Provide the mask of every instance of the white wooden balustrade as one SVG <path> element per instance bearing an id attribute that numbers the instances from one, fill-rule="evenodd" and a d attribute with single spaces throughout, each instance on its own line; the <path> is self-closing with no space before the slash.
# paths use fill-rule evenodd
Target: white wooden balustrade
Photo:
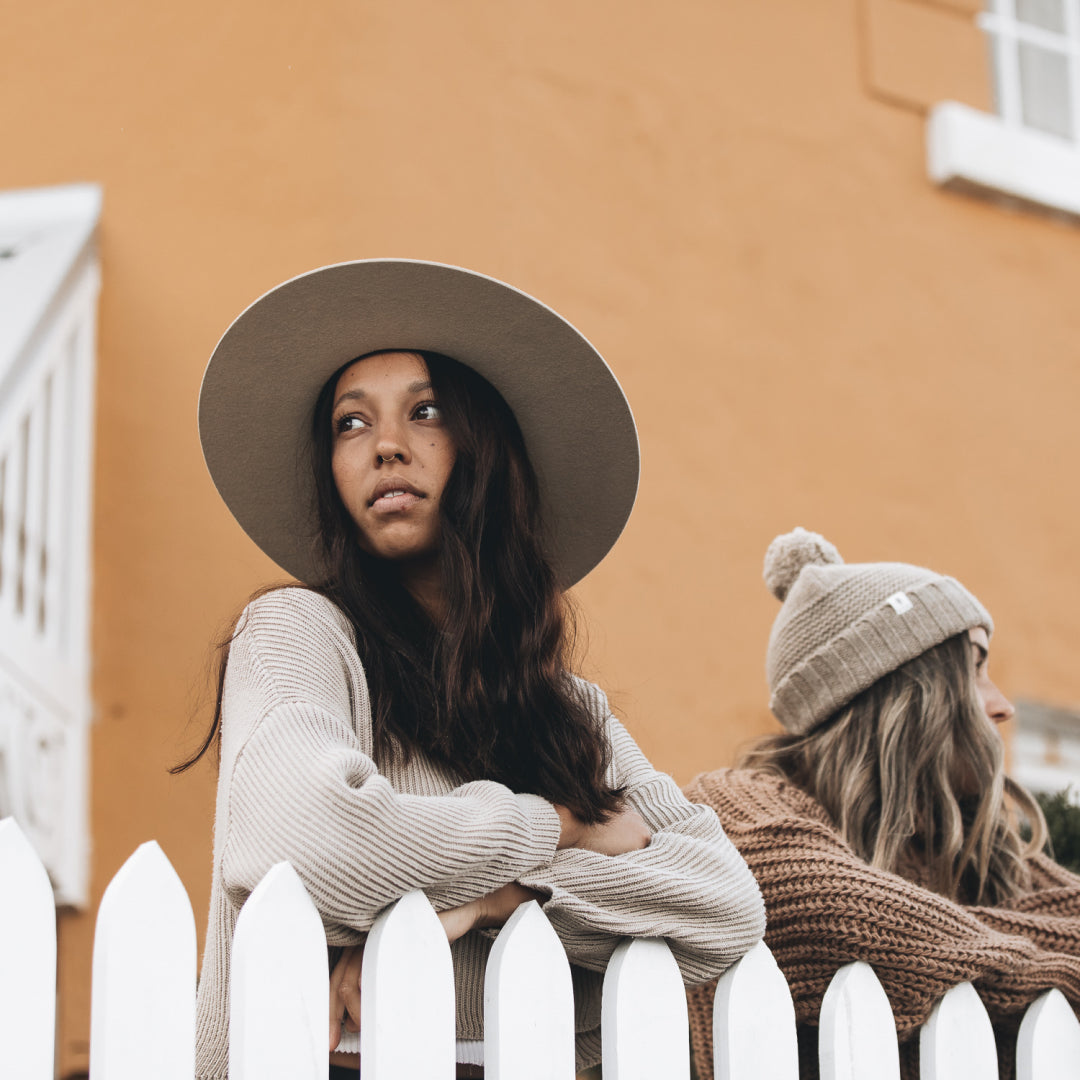
<path id="1" fill-rule="evenodd" d="M 610 960 L 605 977 L 602 1007 L 602 1050 L 607 1080 L 651 1080 L 663 1076 L 675 1080 L 686 1080 L 689 1076 L 689 1028 L 686 998 L 679 969 L 668 947 L 660 939 L 630 939 L 619 945 Z"/>
<path id="2" fill-rule="evenodd" d="M 713 1010 L 714 1070 L 716 1080 L 735 1080 L 747 1076 L 767 1077 L 771 1080 L 798 1080 L 799 1075 L 795 1012 L 786 981 L 767 946 L 762 942 L 756 945 L 727 971 L 718 981 Z"/>
<path id="3" fill-rule="evenodd" d="M 180 879 L 156 842 L 143 843 L 112 879 L 103 896 L 97 918 L 93 953 L 90 1075 L 111 1080 L 140 1080 L 149 1074 L 159 1080 L 191 1080 L 194 1074 L 196 955 L 196 929 L 191 905 Z"/>
<path id="4" fill-rule="evenodd" d="M 991 1021 L 972 984 L 965 982 L 952 988 L 936 1005 L 920 1033 L 920 1080 L 997 1080 L 998 1064 Z"/>
<path id="5" fill-rule="evenodd" d="M 367 939 L 361 979 L 361 1051 L 368 1080 L 392 1080 L 406 1076 L 425 1076 L 433 1080 L 451 1080 L 455 1075 L 455 1005 L 453 974 L 449 943 L 438 917 L 421 892 L 411 892 L 378 917 Z M 408 1017 L 415 1031 L 424 1031 L 424 1038 L 401 1039 L 402 1019 Z"/>
<path id="6" fill-rule="evenodd" d="M 60 903 L 84 904 L 87 890 L 87 730 L 90 718 L 89 659 L 90 520 L 96 312 L 99 277 L 95 240 L 102 193 L 91 184 L 0 194 L 0 816 L 15 816 L 43 859 Z"/>
<path id="7" fill-rule="evenodd" d="M 19 1077 L 23 1080 L 53 1080 L 56 968 L 56 925 L 52 887 L 40 859 L 12 817 L 0 821 L 0 958 L 0 1076 Z"/>
<path id="8" fill-rule="evenodd" d="M 230 1018 L 230 1080 L 263 1080 L 279 1076 L 299 1080 L 316 1080 L 327 1075 L 329 982 L 325 939 L 319 914 L 294 870 L 288 863 L 275 864 L 250 895 L 237 920 L 232 948 Z"/>
<path id="9" fill-rule="evenodd" d="M 517 908 L 499 935 L 491 951 L 485 978 L 485 1076 L 497 1080 L 573 1080 L 575 1074 L 573 997 L 570 968 L 559 939 L 536 903 L 532 901 Z"/>
<path id="10" fill-rule="evenodd" d="M 870 965 L 857 961 L 844 966 L 836 973 L 822 1000 L 819 1033 L 819 1055 L 821 1080 L 859 1080 L 863 1077 L 874 1077 L 878 1080 L 899 1080 L 899 1052 L 890 1004 Z"/>
<path id="11" fill-rule="evenodd" d="M 141 845 L 108 886 L 99 911 L 94 950 L 90 1080 L 189 1080 L 193 1076 L 195 944 L 192 910 L 177 876 L 155 843 Z M 283 862 L 272 868 L 250 896 L 238 919 L 233 947 L 230 1046 L 232 1080 L 324 1080 L 328 1072 L 328 978 L 326 945 L 321 921 L 295 870 Z M 361 981 L 361 1049 L 364 1080 L 449 1080 L 454 1074 L 454 1000 L 451 956 L 440 922 L 422 893 L 410 893 L 380 915 L 367 939 Z M 523 904 L 499 933 L 489 959 L 485 985 L 486 1072 L 490 1080 L 570 1080 L 573 1076 L 573 1004 L 569 965 L 555 934 L 537 904 Z M 53 1076 L 55 929 L 52 892 L 41 864 L 18 825 L 7 818 L 0 830 L 0 1077 L 47 1080 Z M 664 942 L 634 939 L 618 946 L 605 975 L 602 1017 L 604 1071 L 609 1080 L 686 1080 L 689 1072 L 686 1001 L 677 967 Z M 760 943 L 719 980 L 714 1009 L 715 1072 L 718 1080 L 797 1080 L 795 1011 L 782 974 L 765 945 Z M 876 1080 L 898 1076 L 897 1039 L 886 997 L 871 967 L 857 962 L 839 970 L 823 1000 L 819 1042 L 822 1079 Z M 960 984 L 941 1000 L 919 1036 L 923 1080 L 980 1080 L 998 1076 L 993 1033 L 981 1002 L 970 984 Z M 1052 989 L 1030 1006 L 1020 1026 L 1016 1080 L 1079 1080 L 1080 1025 L 1062 993 Z"/>

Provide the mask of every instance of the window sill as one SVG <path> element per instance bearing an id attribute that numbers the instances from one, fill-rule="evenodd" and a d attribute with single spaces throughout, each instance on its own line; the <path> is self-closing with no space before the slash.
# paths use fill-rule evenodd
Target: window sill
<path id="1" fill-rule="evenodd" d="M 1047 134 L 1006 125 L 1000 118 L 954 102 L 944 102 L 932 108 L 927 125 L 927 167 L 930 178 L 939 185 L 994 195 L 1003 195 L 1037 207 L 1065 213 L 1080 221 L 1080 146 Z"/>

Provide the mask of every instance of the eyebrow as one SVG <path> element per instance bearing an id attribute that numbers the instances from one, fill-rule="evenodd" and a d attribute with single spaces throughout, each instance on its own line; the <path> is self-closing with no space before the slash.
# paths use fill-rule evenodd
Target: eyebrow
<path id="1" fill-rule="evenodd" d="M 980 663 L 984 661 L 988 658 L 988 649 L 981 644 L 975 641 L 971 641 L 972 647 L 978 651 L 978 658 Z"/>
<path id="2" fill-rule="evenodd" d="M 364 389 L 353 389 L 345 392 L 334 401 L 334 411 L 345 401 L 365 399 L 368 395 Z M 432 389 L 431 380 L 418 380 L 406 386 L 406 394 L 411 396 Z"/>

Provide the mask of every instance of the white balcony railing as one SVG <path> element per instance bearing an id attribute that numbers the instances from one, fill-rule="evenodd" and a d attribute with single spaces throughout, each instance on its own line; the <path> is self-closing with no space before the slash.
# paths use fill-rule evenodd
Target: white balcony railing
<path id="1" fill-rule="evenodd" d="M 92 184 L 0 193 L 0 814 L 17 818 L 46 866 L 59 904 L 84 904 L 87 890 L 87 737 L 90 718 L 89 657 L 90 539 L 97 298 L 100 278 L 95 245 L 101 190 Z"/>

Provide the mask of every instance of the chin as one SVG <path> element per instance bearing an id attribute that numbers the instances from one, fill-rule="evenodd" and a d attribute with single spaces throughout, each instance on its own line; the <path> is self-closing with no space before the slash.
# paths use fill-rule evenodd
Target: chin
<path id="1" fill-rule="evenodd" d="M 374 544 L 363 537 L 358 545 L 368 554 L 377 559 L 398 564 L 427 561 L 437 554 L 438 546 L 425 538 L 403 538 L 399 540 L 384 537 Z"/>

